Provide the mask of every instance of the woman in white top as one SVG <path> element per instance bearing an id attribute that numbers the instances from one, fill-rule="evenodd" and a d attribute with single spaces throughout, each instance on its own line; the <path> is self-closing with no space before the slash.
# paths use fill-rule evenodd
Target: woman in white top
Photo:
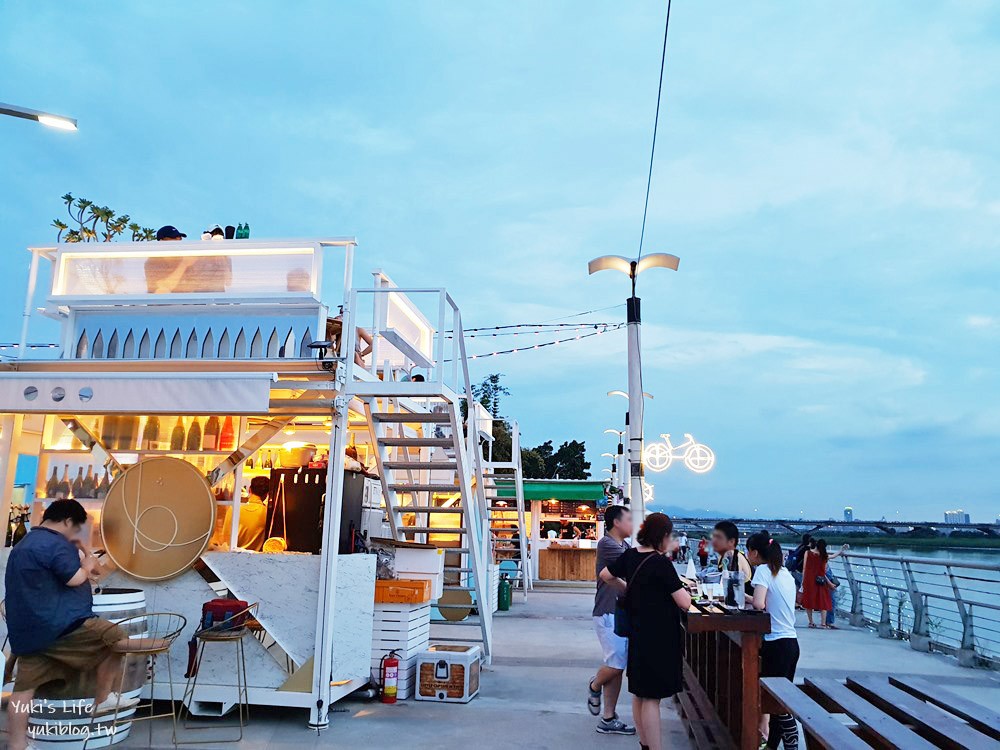
<path id="1" fill-rule="evenodd" d="M 753 577 L 753 604 L 756 609 L 766 611 L 771 617 L 771 632 L 765 635 L 761 650 L 761 677 L 784 677 L 793 681 L 800 652 L 795 630 L 795 614 L 796 584 L 791 574 L 783 565 L 783 554 L 780 545 L 771 538 L 767 531 L 761 531 L 748 538 L 746 543 L 748 560 L 755 569 Z M 777 749 L 779 740 L 783 741 L 785 750 L 798 749 L 798 730 L 794 718 L 789 714 L 761 716 L 760 732 L 768 748 Z"/>

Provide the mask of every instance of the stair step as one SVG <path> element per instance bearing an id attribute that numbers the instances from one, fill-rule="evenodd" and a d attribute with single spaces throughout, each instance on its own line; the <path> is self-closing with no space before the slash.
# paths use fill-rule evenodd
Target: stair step
<path id="1" fill-rule="evenodd" d="M 398 493 L 400 492 L 432 492 L 451 493 L 460 492 L 460 487 L 456 485 L 440 484 L 417 484 L 395 483 L 388 486 Z"/>
<path id="2" fill-rule="evenodd" d="M 399 530 L 403 533 L 430 533 L 454 535 L 459 534 L 465 534 L 465 528 L 447 527 L 429 527 L 407 526 L 402 526 Z"/>
<path id="3" fill-rule="evenodd" d="M 424 437 L 394 437 L 384 436 L 378 438 L 379 444 L 389 447 L 454 447 L 454 441 L 450 438 Z"/>
<path id="4" fill-rule="evenodd" d="M 397 508 L 397 512 L 404 513 L 440 513 L 463 514 L 465 509 L 461 506 L 451 507 L 443 507 L 405 506 L 401 506 Z"/>
<path id="5" fill-rule="evenodd" d="M 373 420 L 389 423 L 428 423 L 445 424 L 451 422 L 450 414 L 446 412 L 419 412 L 415 413 L 399 412 L 373 412 L 371 416 Z"/>
<path id="6" fill-rule="evenodd" d="M 442 587 L 446 590 L 461 591 L 471 592 L 476 590 L 476 586 L 467 586 L 455 584 L 449 584 L 445 583 Z"/>
<path id="7" fill-rule="evenodd" d="M 457 470 L 457 463 L 453 461 L 411 461 L 413 462 L 392 460 L 383 462 L 383 464 L 386 468 L 394 470 L 448 470 L 453 471 Z"/>
<path id="8" fill-rule="evenodd" d="M 488 510 L 496 512 L 517 512 L 517 506 L 488 506 Z"/>
<path id="9" fill-rule="evenodd" d="M 445 565 L 444 570 L 448 572 L 459 573 L 472 573 L 473 571 L 472 567 L 467 567 L 453 566 Z"/>

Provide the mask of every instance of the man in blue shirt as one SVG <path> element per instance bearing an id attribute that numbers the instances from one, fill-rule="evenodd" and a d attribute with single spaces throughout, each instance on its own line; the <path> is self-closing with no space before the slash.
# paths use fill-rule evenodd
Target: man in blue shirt
<path id="1" fill-rule="evenodd" d="M 11 551 L 6 568 L 6 607 L 8 632 L 12 654 L 17 657 L 17 674 L 8 707 L 9 750 L 29 750 L 26 734 L 32 699 L 37 688 L 49 683 L 70 678 L 79 673 L 96 672 L 95 713 L 113 711 L 120 697 L 110 689 L 121 668 L 121 658 L 111 647 L 128 636 L 120 627 L 93 615 L 91 582 L 100 575 L 100 564 L 77 538 L 87 519 L 86 509 L 74 499 L 53 501 L 44 512 L 42 523 L 21 540 Z M 133 707 L 138 701 L 122 699 L 121 708 Z"/>

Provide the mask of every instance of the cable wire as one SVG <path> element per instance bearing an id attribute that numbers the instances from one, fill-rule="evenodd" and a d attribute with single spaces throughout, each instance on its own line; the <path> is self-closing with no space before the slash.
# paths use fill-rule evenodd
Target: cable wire
<path id="1" fill-rule="evenodd" d="M 642 257 L 645 230 L 647 218 L 655 153 L 656 142 L 662 94 L 663 83 L 671 7 L 671 0 L 668 0 L 661 58 L 656 110 L 655 116 L 650 159 L 641 230 L 638 254 L 638 260 Z"/>

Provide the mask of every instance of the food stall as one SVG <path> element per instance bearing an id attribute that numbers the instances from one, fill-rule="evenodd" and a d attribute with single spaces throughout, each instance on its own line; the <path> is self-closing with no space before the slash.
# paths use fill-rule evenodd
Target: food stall
<path id="1" fill-rule="evenodd" d="M 385 498 L 386 483 L 371 413 L 392 399 L 395 408 L 426 415 L 442 401 L 457 405 L 456 393 L 470 393 L 463 348 L 453 348 L 445 366 L 445 331 L 461 331 L 460 317 L 429 319 L 444 307 L 444 290 L 426 290 L 428 315 L 379 270 L 371 290 L 353 287 L 354 239 L 80 243 L 33 248 L 22 338 L 16 354 L 0 361 L 0 517 L 9 514 L 18 459 L 37 461 L 35 497 L 24 500 L 36 524 L 52 499 L 77 498 L 91 515 L 86 539 L 114 571 L 103 585 L 142 588 L 147 610 L 182 614 L 193 632 L 205 601 L 223 593 L 258 604 L 259 633 L 247 642 L 248 703 L 308 709 L 310 727 L 326 727 L 330 704 L 369 683 L 374 614 L 376 555 L 357 554 L 371 537 L 401 536 Z M 234 700 L 232 659 L 220 650 L 207 653 L 199 674 L 199 695 L 188 707 L 194 714 L 215 715 L 229 711 Z M 26 348 L 29 324 L 40 314 L 59 323 L 59 345 L 40 353 Z M 187 635 L 174 644 L 174 697 L 182 694 Z M 41 306 L 34 298 L 42 262 L 51 264 L 51 285 Z M 268 478 L 263 510 L 247 492 L 254 477 Z M 258 525 L 258 543 L 241 545 L 251 523 Z M 339 265 L 330 288 L 325 290 L 323 267 Z M 158 680 L 156 698 L 168 698 L 168 686 Z M 416 367 L 426 377 L 419 384 L 407 377 Z M 479 559 L 462 562 L 478 572 Z"/>
<path id="2" fill-rule="evenodd" d="M 526 505 L 530 504 L 527 523 L 531 531 L 531 557 L 536 580 L 594 581 L 595 575 L 597 540 L 604 534 L 603 513 L 606 483 L 598 480 L 524 479 L 523 490 Z"/>

